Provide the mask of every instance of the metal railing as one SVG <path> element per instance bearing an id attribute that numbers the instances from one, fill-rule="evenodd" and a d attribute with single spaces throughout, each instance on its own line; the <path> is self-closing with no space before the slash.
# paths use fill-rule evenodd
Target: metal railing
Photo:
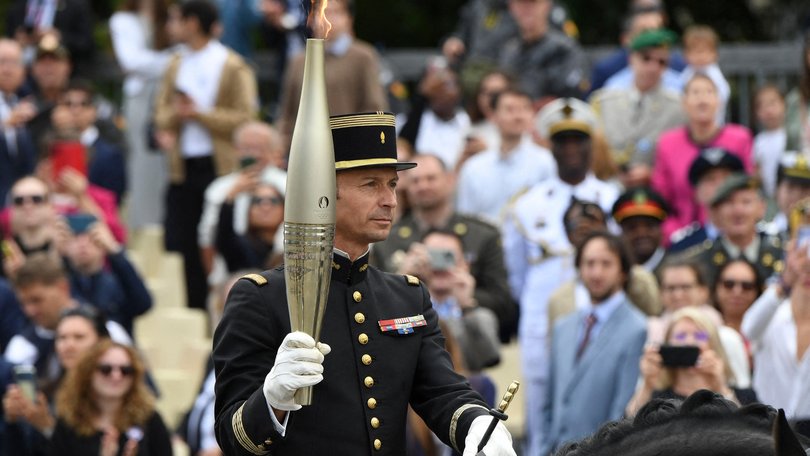
<path id="1" fill-rule="evenodd" d="M 785 92 L 794 86 L 800 74 L 802 49 L 799 44 L 790 42 L 775 43 L 727 44 L 721 46 L 719 52 L 720 66 L 732 89 L 732 95 L 729 105 L 731 120 L 744 125 L 753 125 L 752 101 L 756 88 L 766 82 L 774 83 Z M 414 82 L 420 77 L 430 56 L 437 54 L 438 50 L 426 48 L 407 48 L 403 49 L 388 49 L 381 53 L 386 67 L 396 79 L 405 82 Z M 105 88 L 105 92 L 116 94 L 120 89 L 122 74 L 111 55 L 99 57 L 93 77 L 94 81 Z M 256 55 L 253 62 L 261 88 L 265 88 L 278 83 L 275 73 L 275 54 L 271 52 L 261 52 Z M 614 46 L 597 46 L 584 49 L 589 61 L 593 62 L 616 50 Z M 113 96 L 117 101 L 120 96 Z"/>

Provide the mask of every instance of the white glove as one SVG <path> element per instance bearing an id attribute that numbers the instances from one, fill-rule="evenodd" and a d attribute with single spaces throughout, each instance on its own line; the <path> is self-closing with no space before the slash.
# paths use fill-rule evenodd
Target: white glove
<path id="1" fill-rule="evenodd" d="M 483 450 L 486 456 L 517 456 L 513 448 L 511 435 L 502 422 L 499 422 L 495 428 Z M 465 440 L 465 449 L 462 456 L 475 456 L 478 452 L 478 447 L 492 419 L 490 415 L 476 417 L 471 424 Z"/>
<path id="2" fill-rule="evenodd" d="M 323 366 L 324 356 L 331 351 L 329 345 L 322 343 L 316 343 L 312 337 L 302 332 L 292 332 L 285 337 L 278 350 L 274 365 L 266 377 L 263 388 L 263 392 L 268 404 L 276 410 L 291 411 L 299 410 L 302 405 L 295 404 L 293 398 L 294 394 L 299 388 L 316 385 L 323 380 Z"/>

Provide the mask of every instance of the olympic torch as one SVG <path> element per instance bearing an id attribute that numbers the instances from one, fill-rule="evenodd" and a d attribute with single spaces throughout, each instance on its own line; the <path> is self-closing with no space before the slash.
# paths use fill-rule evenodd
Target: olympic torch
<path id="1" fill-rule="evenodd" d="M 308 39 L 306 45 L 303 85 L 295 127 L 293 132 L 289 159 L 284 218 L 284 253 L 286 292 L 292 331 L 304 331 L 318 341 L 329 290 L 334 239 L 335 217 L 336 180 L 333 144 L 329 121 L 324 66 L 324 39 Z M 312 401 L 312 387 L 298 389 L 295 395 L 295 403 L 302 405 L 310 405 Z"/>

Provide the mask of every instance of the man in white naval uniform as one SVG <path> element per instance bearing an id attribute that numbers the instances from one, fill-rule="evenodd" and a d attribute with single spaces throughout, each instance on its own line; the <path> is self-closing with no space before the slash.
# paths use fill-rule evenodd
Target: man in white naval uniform
<path id="1" fill-rule="evenodd" d="M 539 453 L 544 433 L 542 422 L 543 409 L 545 405 L 549 355 L 547 307 L 548 298 L 559 285 L 575 277 L 575 268 L 573 258 L 574 248 L 569 243 L 563 222 L 563 215 L 573 198 L 597 203 L 607 214 L 619 193 L 615 186 L 599 180 L 590 172 L 591 160 L 591 136 L 595 123 L 595 118 L 590 106 L 576 99 L 557 99 L 539 111 L 537 123 L 540 134 L 551 140 L 553 155 L 557 163 L 558 175 L 537 184 L 515 200 L 507 212 L 503 228 L 503 241 L 511 291 L 520 304 L 520 317 L 518 338 L 521 349 L 523 377 L 526 385 L 527 425 L 528 436 L 526 454 L 535 455 Z"/>

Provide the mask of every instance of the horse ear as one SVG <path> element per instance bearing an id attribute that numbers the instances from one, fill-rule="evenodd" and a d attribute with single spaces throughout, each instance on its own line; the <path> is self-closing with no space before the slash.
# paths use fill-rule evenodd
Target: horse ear
<path id="1" fill-rule="evenodd" d="M 773 433 L 775 456 L 808 456 L 802 447 L 793 431 L 790 427 L 786 419 L 785 414 L 783 409 L 779 409 L 776 419 L 774 420 L 772 434 Z"/>

